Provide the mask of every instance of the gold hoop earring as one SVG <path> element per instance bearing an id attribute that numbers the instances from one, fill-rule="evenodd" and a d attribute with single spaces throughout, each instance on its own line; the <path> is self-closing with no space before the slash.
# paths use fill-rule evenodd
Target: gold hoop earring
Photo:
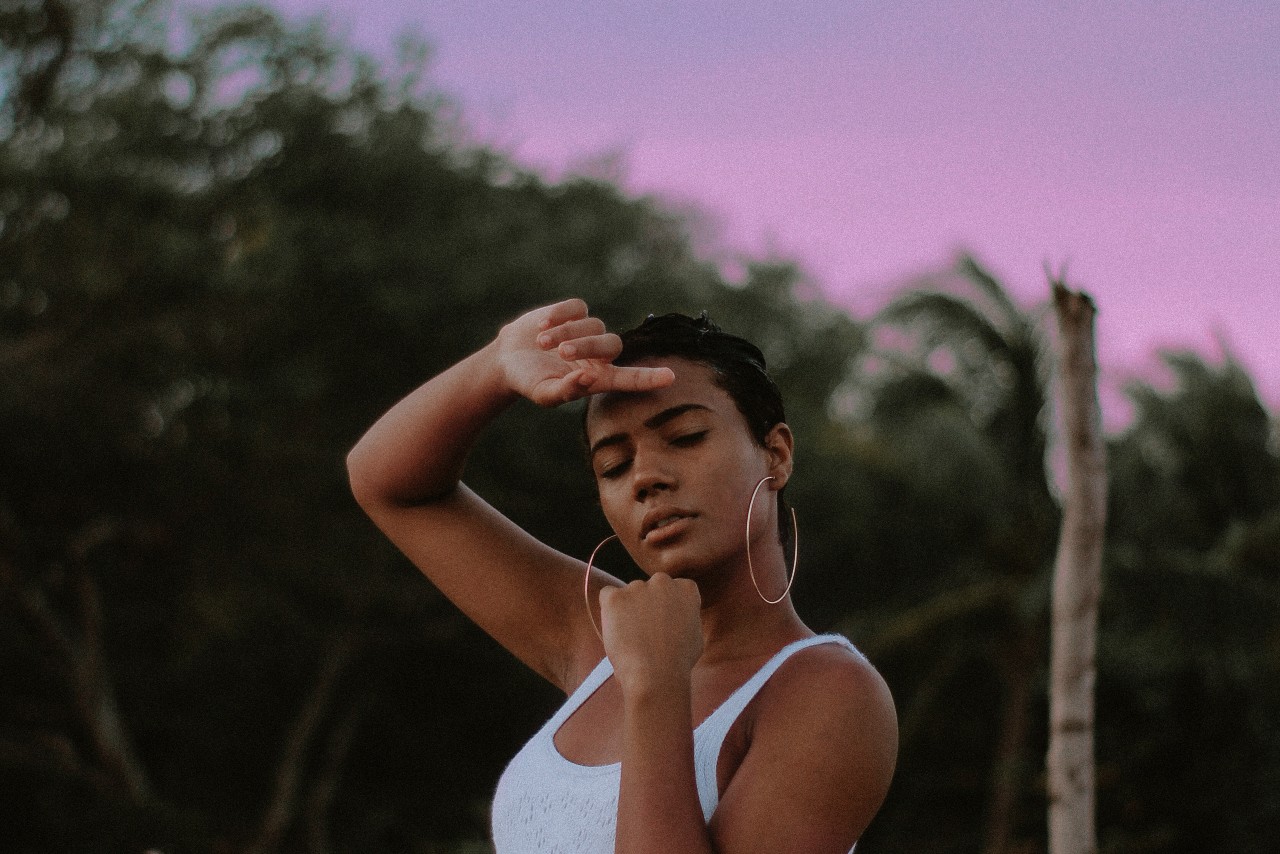
<path id="1" fill-rule="evenodd" d="M 746 517 L 746 550 L 749 573 L 754 586 L 761 599 L 768 604 L 777 604 L 787 597 L 795 578 L 798 562 L 798 530 L 796 526 L 796 516 L 794 508 L 791 508 L 793 549 L 793 556 L 791 572 L 786 587 L 781 595 L 775 599 L 770 599 L 762 592 L 755 575 L 751 555 L 751 519 L 755 501 L 760 490 L 766 482 L 776 479 L 772 476 L 766 476 L 758 482 L 752 494 Z"/>
<path id="2" fill-rule="evenodd" d="M 618 534 L 613 534 L 601 541 L 592 552 L 588 560 L 584 577 L 584 600 L 589 620 L 603 647 L 604 643 L 601 631 L 594 618 L 590 594 L 590 575 L 595 558 L 600 549 L 611 540 L 618 539 Z"/>

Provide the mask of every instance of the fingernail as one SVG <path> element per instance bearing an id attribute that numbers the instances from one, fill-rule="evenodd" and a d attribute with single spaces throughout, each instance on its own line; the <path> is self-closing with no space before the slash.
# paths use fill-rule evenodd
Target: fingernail
<path id="1" fill-rule="evenodd" d="M 575 357 L 578 351 L 574 345 L 568 344 L 562 344 L 560 348 L 561 353 L 566 357 Z"/>

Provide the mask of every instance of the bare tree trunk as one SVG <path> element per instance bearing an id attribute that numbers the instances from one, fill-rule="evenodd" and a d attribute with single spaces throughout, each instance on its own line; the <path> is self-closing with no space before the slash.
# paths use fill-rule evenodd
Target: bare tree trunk
<path id="1" fill-rule="evenodd" d="M 333 640 L 323 654 L 316 675 L 292 725 L 278 764 L 271 797 L 254 837 L 243 849 L 244 854 L 269 854 L 278 850 L 296 815 L 299 805 L 299 794 L 308 758 L 321 725 L 329 713 L 342 678 L 355 655 L 357 646 L 354 631 L 347 631 Z"/>
<path id="2" fill-rule="evenodd" d="M 1096 307 L 1087 295 L 1069 290 L 1059 281 L 1052 282 L 1059 333 L 1057 404 L 1065 453 L 1064 511 L 1053 581 L 1049 749 L 1047 754 L 1049 854 L 1096 854 L 1094 739 L 1094 689 L 1096 673 L 1097 621 L 1107 497 L 1107 475 L 1097 391 L 1097 371 L 1094 326 Z"/>
<path id="3" fill-rule="evenodd" d="M 119 709 L 101 639 L 101 604 L 97 586 L 86 572 L 80 571 L 73 580 L 79 633 L 70 632 L 43 591 L 33 583 L 23 583 L 12 566 L 0 556 L 0 588 L 8 588 L 20 611 L 37 631 L 61 667 L 70 695 L 75 715 L 82 727 L 94 763 L 110 777 L 133 804 L 144 804 L 152 798 L 152 789 L 145 769 L 135 750 Z"/>
<path id="4" fill-rule="evenodd" d="M 310 854 L 329 854 L 331 847 L 329 837 L 329 813 L 341 782 L 347 759 L 350 753 L 360 726 L 370 706 L 368 695 L 357 700 L 337 724 L 331 729 L 314 779 L 305 801 L 302 822 L 306 841 L 305 850 Z"/>
<path id="5" fill-rule="evenodd" d="M 1037 663 L 1036 649 L 1038 645 L 1029 637 L 1023 636 L 1014 640 L 1002 658 L 1004 694 L 999 733 L 986 814 L 983 854 L 1003 854 L 1011 850 L 1018 797 L 1020 792 L 1021 772 L 1031 715 L 1032 689 Z"/>

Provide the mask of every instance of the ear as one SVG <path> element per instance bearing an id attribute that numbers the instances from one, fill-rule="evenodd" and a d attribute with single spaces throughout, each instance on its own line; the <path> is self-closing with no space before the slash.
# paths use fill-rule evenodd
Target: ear
<path id="1" fill-rule="evenodd" d="M 769 468 L 768 473 L 775 478 L 771 483 L 771 488 L 781 490 L 788 482 L 793 469 L 794 457 L 794 437 L 787 424 L 781 422 L 773 426 L 765 438 L 764 449 L 767 455 Z"/>

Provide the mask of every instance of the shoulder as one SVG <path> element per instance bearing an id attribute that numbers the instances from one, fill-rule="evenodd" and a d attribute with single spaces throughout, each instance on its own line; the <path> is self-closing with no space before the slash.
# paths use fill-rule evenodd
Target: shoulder
<path id="1" fill-rule="evenodd" d="M 785 754 L 814 780 L 823 779 L 841 803 L 830 806 L 864 815 L 868 821 L 885 797 L 896 765 L 898 746 L 897 714 L 890 691 L 883 677 L 862 654 L 837 642 L 808 647 L 793 654 L 761 691 L 752 727 L 752 749 L 781 756 Z"/>
<path id="2" fill-rule="evenodd" d="M 793 653 L 761 690 L 756 726 L 767 730 L 775 728 L 794 731 L 801 725 L 815 726 L 841 724 L 860 732 L 881 736 L 891 735 L 896 750 L 896 713 L 889 689 L 884 679 L 864 655 L 841 643 L 832 642 L 813 645 Z"/>
<path id="3" fill-rule="evenodd" d="M 752 841 L 777 836 L 778 850 L 847 850 L 871 821 L 887 794 L 897 758 L 898 739 L 896 711 L 886 682 L 863 655 L 839 643 L 809 646 L 792 654 L 764 685 L 751 706 L 748 752 L 724 798 L 717 830 L 728 843 L 723 850 L 753 850 Z"/>

